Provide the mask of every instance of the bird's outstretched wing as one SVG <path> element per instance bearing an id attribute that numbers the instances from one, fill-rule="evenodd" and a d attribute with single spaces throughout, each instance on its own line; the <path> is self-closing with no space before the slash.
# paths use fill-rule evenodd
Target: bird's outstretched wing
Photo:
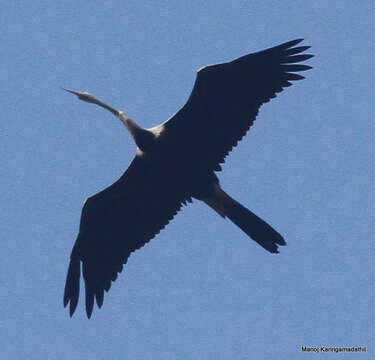
<path id="1" fill-rule="evenodd" d="M 199 70 L 192 92 L 186 104 L 169 120 L 164 125 L 170 134 L 194 148 L 191 153 L 199 156 L 198 162 L 211 169 L 218 171 L 226 156 L 237 144 L 246 133 L 254 121 L 262 104 L 267 102 L 286 87 L 290 86 L 292 81 L 305 78 L 295 72 L 311 69 L 311 66 L 296 64 L 313 57 L 309 54 L 300 54 L 310 47 L 304 46 L 294 47 L 303 40 L 298 39 L 255 53 L 244 56 L 230 62 L 205 67 Z"/>
<path id="2" fill-rule="evenodd" d="M 109 291 L 111 282 L 115 281 L 131 253 L 144 245 L 163 229 L 179 210 L 183 202 L 190 199 L 178 189 L 174 188 L 176 184 L 166 182 L 165 175 L 163 180 L 159 169 L 153 168 L 152 163 L 137 155 L 122 177 L 111 186 L 90 198 L 85 202 L 82 212 L 79 233 L 71 254 L 71 258 L 66 281 L 64 296 L 64 307 L 70 302 L 70 316 L 74 313 L 78 302 L 81 264 L 85 285 L 87 317 L 91 317 L 95 297 L 99 308 L 103 304 L 104 290 Z"/>

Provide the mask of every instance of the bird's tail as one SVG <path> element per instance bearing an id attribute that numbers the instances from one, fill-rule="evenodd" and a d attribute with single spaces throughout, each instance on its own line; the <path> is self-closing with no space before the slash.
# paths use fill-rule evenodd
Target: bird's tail
<path id="1" fill-rule="evenodd" d="M 220 215 L 223 217 L 227 217 L 249 236 L 266 250 L 272 253 L 278 253 L 278 245 L 286 245 L 286 243 L 282 236 L 268 224 L 256 215 L 228 195 L 218 186 L 213 197 L 202 200 L 208 205 L 216 211 Z"/>

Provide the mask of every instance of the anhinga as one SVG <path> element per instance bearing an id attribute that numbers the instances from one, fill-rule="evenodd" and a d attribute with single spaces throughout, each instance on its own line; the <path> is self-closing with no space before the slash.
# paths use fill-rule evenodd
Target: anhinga
<path id="1" fill-rule="evenodd" d="M 294 47 L 303 40 L 297 39 L 266 50 L 244 56 L 230 62 L 203 67 L 198 72 L 192 93 L 184 106 L 166 122 L 149 129 L 141 128 L 123 112 L 115 109 L 97 99 L 89 93 L 67 90 L 84 101 L 96 104 L 110 111 L 122 121 L 133 137 L 137 146 L 136 156 L 126 171 L 114 184 L 97 194 L 87 199 L 83 207 L 78 235 L 71 254 L 64 295 L 64 307 L 70 302 L 70 316 L 74 313 L 78 302 L 81 265 L 85 284 L 87 317 L 91 316 L 95 298 L 99 308 L 103 305 L 104 291 L 108 291 L 133 251 L 142 247 L 164 228 L 185 203 L 194 198 L 203 201 L 220 215 L 228 218 L 261 246 L 272 253 L 278 253 L 278 245 L 286 245 L 283 237 L 265 222 L 232 198 L 222 190 L 215 172 L 220 170 L 226 156 L 239 142 L 253 123 L 262 104 L 273 98 L 293 81 L 305 78 L 295 72 L 311 69 L 308 65 L 295 64 L 313 57 L 309 54 L 302 54 L 309 46 Z"/>

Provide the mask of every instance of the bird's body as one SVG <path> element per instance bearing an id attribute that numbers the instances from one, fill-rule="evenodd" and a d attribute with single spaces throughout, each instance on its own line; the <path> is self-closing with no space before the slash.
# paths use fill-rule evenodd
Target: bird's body
<path id="1" fill-rule="evenodd" d="M 253 123 L 262 104 L 268 101 L 284 88 L 291 85 L 291 81 L 304 78 L 293 72 L 307 70 L 312 67 L 294 64 L 307 59 L 313 55 L 295 55 L 307 50 L 307 46 L 293 47 L 302 40 L 295 40 L 270 49 L 241 57 L 231 62 L 205 67 L 199 70 L 193 91 L 185 105 L 170 120 L 150 129 L 144 129 L 131 120 L 124 112 L 116 110 L 87 93 L 68 90 L 82 100 L 96 104 L 110 111 L 122 121 L 133 137 L 137 145 L 136 156 L 121 178 L 109 187 L 88 199 L 83 207 L 79 233 L 72 251 L 65 289 L 64 305 L 70 304 L 70 312 L 72 316 L 78 302 L 81 265 L 86 287 L 86 312 L 90 318 L 95 298 L 99 307 L 103 304 L 104 290 L 108 290 L 132 252 L 141 247 L 163 229 L 183 205 L 195 198 L 203 201 L 223 217 L 227 217 L 260 245 L 270 252 L 278 253 L 278 245 L 285 245 L 284 238 L 270 226 L 223 191 L 215 172 L 220 170 L 225 157 L 244 135 Z"/>

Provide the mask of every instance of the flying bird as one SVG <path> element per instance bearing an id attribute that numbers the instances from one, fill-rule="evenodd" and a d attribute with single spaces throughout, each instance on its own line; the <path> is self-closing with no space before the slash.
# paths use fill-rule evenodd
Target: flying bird
<path id="1" fill-rule="evenodd" d="M 98 105 L 108 110 L 122 121 L 137 145 L 136 154 L 129 167 L 115 183 L 97 194 L 87 199 L 83 206 L 78 236 L 71 253 L 64 295 L 64 306 L 70 305 L 70 317 L 74 312 L 78 303 L 80 288 L 80 275 L 82 270 L 85 286 L 86 312 L 89 319 L 92 313 L 95 299 L 99 308 L 103 305 L 104 291 L 108 291 L 127 261 L 131 253 L 142 247 L 164 228 L 183 206 L 195 199 L 201 200 L 223 217 L 227 217 L 253 240 L 271 253 L 278 253 L 278 246 L 287 245 L 282 236 L 267 223 L 231 197 L 221 188 L 216 172 L 220 171 L 226 156 L 245 135 L 254 122 L 261 105 L 268 102 L 285 88 L 291 86 L 293 81 L 304 79 L 298 72 L 311 69 L 309 65 L 297 64 L 314 56 L 303 53 L 309 46 L 296 46 L 304 39 L 297 39 L 262 51 L 246 55 L 229 62 L 206 66 L 198 70 L 193 90 L 185 105 L 167 121 L 152 128 L 142 128 L 123 112 L 104 103 L 89 93 L 64 89 L 84 101 Z"/>

